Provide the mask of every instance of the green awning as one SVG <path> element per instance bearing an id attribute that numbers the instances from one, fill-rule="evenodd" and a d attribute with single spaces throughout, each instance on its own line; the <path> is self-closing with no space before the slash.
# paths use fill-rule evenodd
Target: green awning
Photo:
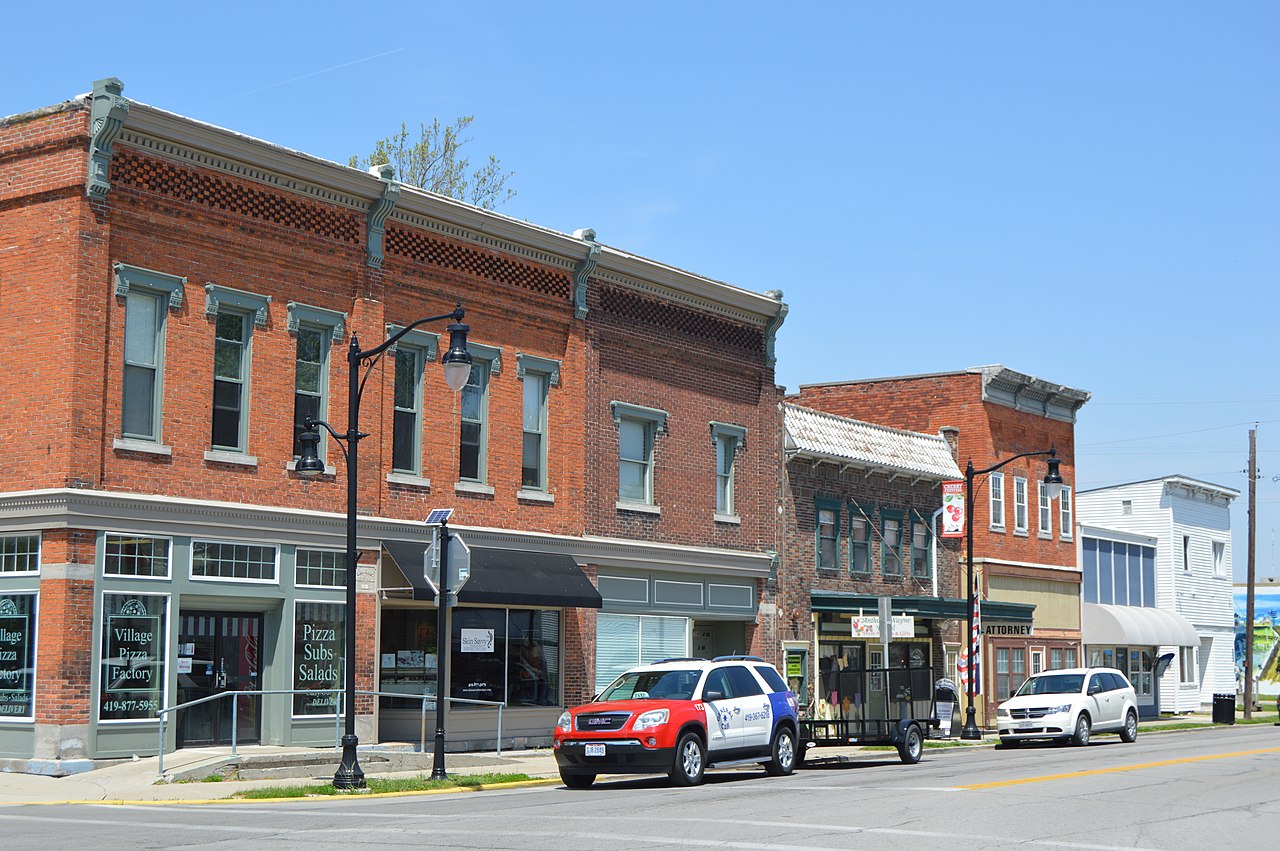
<path id="1" fill-rule="evenodd" d="M 963 620 L 967 618 L 968 605 L 965 599 L 924 596 L 893 596 L 892 601 L 892 614 L 939 620 Z M 813 611 L 828 612 L 877 614 L 879 605 L 879 597 L 875 595 L 835 591 L 811 590 L 811 606 Z M 1032 623 L 1035 606 L 1030 604 L 983 600 L 981 606 L 982 619 L 1019 623 Z"/>

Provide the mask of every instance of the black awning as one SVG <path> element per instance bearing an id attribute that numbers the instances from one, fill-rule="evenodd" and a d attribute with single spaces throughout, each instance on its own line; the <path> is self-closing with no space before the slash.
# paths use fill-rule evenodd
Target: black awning
<path id="1" fill-rule="evenodd" d="M 602 600 L 598 591 L 570 556 L 565 555 L 471 546 L 471 571 L 469 579 L 458 596 L 459 603 L 556 607 L 601 608 Z M 425 580 L 422 567 L 426 543 L 383 540 L 382 545 L 414 588 L 413 599 L 418 600 L 435 600 L 435 593 Z"/>
<path id="2" fill-rule="evenodd" d="M 919 596 L 893 596 L 891 605 L 893 614 L 940 620 L 965 620 L 968 615 L 968 603 L 965 599 Z M 868 614 L 877 614 L 879 598 L 875 595 L 836 591 L 811 590 L 811 606 L 814 611 L 837 612 L 848 613 L 862 611 Z M 981 615 L 983 619 L 1022 623 L 1032 623 L 1035 606 L 1031 604 L 983 600 L 981 604 Z"/>

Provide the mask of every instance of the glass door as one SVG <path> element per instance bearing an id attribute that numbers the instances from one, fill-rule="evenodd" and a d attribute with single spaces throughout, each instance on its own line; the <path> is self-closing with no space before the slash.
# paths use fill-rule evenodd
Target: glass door
<path id="1" fill-rule="evenodd" d="M 259 689 L 260 644 L 262 629 L 262 614 L 209 612 L 188 612 L 180 616 L 178 656 L 178 702 L 183 703 L 223 692 Z M 232 698 L 226 697 L 199 704 L 177 712 L 177 747 L 232 744 Z M 261 705 L 259 696 L 246 696 L 236 699 L 236 739 L 240 745 L 260 742 Z"/>

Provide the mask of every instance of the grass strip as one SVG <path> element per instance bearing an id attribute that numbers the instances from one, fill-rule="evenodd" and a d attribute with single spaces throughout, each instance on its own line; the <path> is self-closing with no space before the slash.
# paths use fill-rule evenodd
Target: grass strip
<path id="1" fill-rule="evenodd" d="M 488 785 L 526 781 L 537 779 L 523 773 L 486 773 L 467 775 L 451 775 L 443 779 L 432 780 L 426 775 L 416 777 L 383 779 L 365 778 L 369 793 L 386 793 L 440 790 L 454 788 L 477 788 Z M 330 784 L 279 786 L 241 791 L 230 797 L 248 799 L 275 798 L 299 798 L 315 796 L 334 796 L 360 794 L 364 793 L 337 789 Z"/>

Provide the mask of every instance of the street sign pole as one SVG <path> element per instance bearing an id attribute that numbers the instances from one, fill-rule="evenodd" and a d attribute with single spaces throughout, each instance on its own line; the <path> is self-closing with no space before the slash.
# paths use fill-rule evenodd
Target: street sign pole
<path id="1" fill-rule="evenodd" d="M 446 688 L 449 651 L 449 609 L 450 579 L 449 562 L 450 536 L 446 517 L 438 527 L 438 542 L 439 576 L 436 599 L 437 611 L 436 729 L 435 734 L 432 779 L 447 779 L 444 754 L 445 732 L 447 705 Z"/>

